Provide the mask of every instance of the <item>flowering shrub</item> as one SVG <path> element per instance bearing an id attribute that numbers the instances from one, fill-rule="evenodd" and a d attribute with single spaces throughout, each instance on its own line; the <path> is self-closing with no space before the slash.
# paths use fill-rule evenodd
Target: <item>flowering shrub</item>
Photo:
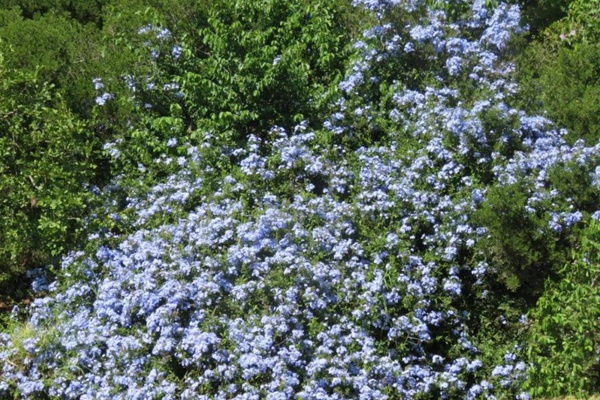
<path id="1" fill-rule="evenodd" d="M 331 81 L 332 88 L 316 88 L 311 96 L 332 96 L 331 113 L 322 121 L 307 121 L 233 136 L 200 127 L 188 138 L 176 130 L 155 148 L 165 153 L 137 170 L 153 177 L 140 186 L 124 174 L 105 189 L 108 200 L 103 211 L 121 228 L 93 233 L 88 248 L 63 259 L 61 276 L 32 307 L 28 324 L 1 338 L 0 353 L 4 392 L 25 398 L 136 399 L 189 399 L 232 398 L 243 399 L 530 398 L 522 389 L 528 371 L 521 335 L 528 326 L 520 314 L 531 299 L 517 292 L 516 300 L 498 311 L 498 302 L 518 289 L 535 268 L 545 278 L 569 240 L 571 231 L 591 217 L 598 189 L 598 147 L 569 146 L 546 118 L 531 116 L 511 105 L 516 91 L 510 38 L 521 31 L 518 8 L 502 4 L 492 10 L 482 1 L 439 2 L 355 0 L 354 5 L 371 11 L 376 24 L 365 31 L 343 81 Z M 585 199 L 565 190 L 556 168 L 568 165 L 593 187 Z M 498 228 L 504 220 L 513 225 L 506 232 L 519 232 L 518 223 L 537 236 L 518 246 Z M 106 147 L 116 163 L 131 152 L 131 141 L 111 141 Z M 197 88 L 180 81 L 183 98 Z M 547 244 L 547 258 L 530 253 Z M 416 68 L 422 61 L 427 68 L 421 76 Z M 515 204 L 502 193 L 515 193 Z"/>

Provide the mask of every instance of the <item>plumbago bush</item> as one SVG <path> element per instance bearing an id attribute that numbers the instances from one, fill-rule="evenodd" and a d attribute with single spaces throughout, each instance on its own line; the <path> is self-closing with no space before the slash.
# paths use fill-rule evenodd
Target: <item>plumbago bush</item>
<path id="1" fill-rule="evenodd" d="M 526 351 L 527 312 L 539 297 L 546 279 L 561 271 L 580 228 L 600 215 L 597 210 L 600 175 L 597 147 L 568 146 L 551 122 L 511 107 L 517 89 L 511 57 L 511 37 L 522 32 L 518 8 L 501 4 L 493 8 L 482 1 L 428 2 L 355 0 L 353 5 L 371 13 L 374 23 L 355 44 L 345 78 L 313 92 L 313 96 L 331 97 L 330 115 L 246 134 L 245 140 L 198 124 L 190 136 L 175 128 L 162 144 L 163 155 L 137 169 L 153 176 L 152 184 L 136 184 L 123 173 L 102 191 L 107 203 L 97 216 L 113 221 L 89 236 L 87 247 L 64 258 L 58 280 L 50 284 L 41 278 L 35 283 L 47 295 L 33 302 L 28 320 L 1 336 L 2 395 L 20 398 L 135 399 L 272 399 L 529 398 L 524 386 L 530 369 L 552 357 Z M 117 166 L 124 154 L 132 154 L 131 143 L 124 139 L 105 146 Z M 553 336 L 543 307 L 531 315 L 542 317 L 541 334 Z M 180 84 L 182 99 L 197 95 L 195 86 Z M 575 180 L 585 191 L 568 185 Z"/>

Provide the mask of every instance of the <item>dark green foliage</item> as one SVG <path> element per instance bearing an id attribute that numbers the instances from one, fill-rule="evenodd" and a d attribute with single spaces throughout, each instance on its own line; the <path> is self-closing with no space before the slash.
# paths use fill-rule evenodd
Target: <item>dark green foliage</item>
<path id="1" fill-rule="evenodd" d="M 197 16 L 190 1 L 154 0 L 128 0 L 124 1 L 103 1 L 98 3 L 95 11 L 102 20 L 102 24 L 87 24 L 81 19 L 66 12 L 67 6 L 82 7 L 87 4 L 91 7 L 94 2 L 66 2 L 49 3 L 33 2 L 28 6 L 0 8 L 0 48 L 4 54 L 7 67 L 38 73 L 38 79 L 54 84 L 63 94 L 70 108 L 85 119 L 91 120 L 95 94 L 92 79 L 102 77 L 105 82 L 112 82 L 112 86 L 123 83 L 121 78 L 135 66 L 140 73 L 148 72 L 141 58 L 133 52 L 131 44 L 141 45 L 142 39 L 137 33 L 140 28 L 157 19 L 157 15 L 161 15 L 161 25 L 184 27 L 189 31 Z M 32 18 L 31 9 L 36 10 Z"/>
<path id="2" fill-rule="evenodd" d="M 481 250 L 488 258 L 488 262 L 499 282 L 511 291 L 517 292 L 518 297 L 524 297 L 530 301 L 534 301 L 541 293 L 545 279 L 551 274 L 553 265 L 564 260 L 564 256 L 555 242 L 554 235 L 548 226 L 549 217 L 544 213 L 534 213 L 527 211 L 526 207 L 529 197 L 533 191 L 526 183 L 521 182 L 508 186 L 494 186 L 489 189 L 488 200 L 478 212 L 476 217 L 480 224 L 487 229 L 487 235 L 479 244 Z"/>
<path id="3" fill-rule="evenodd" d="M 102 40 L 102 33 L 94 25 L 83 25 L 70 18 L 68 14 L 63 14 L 52 11 L 32 19 L 25 19 L 18 8 L 7 10 L 0 10 L 0 50 L 4 54 L 5 65 L 9 68 L 36 75 L 38 80 L 54 85 L 63 95 L 65 101 L 70 109 L 86 120 L 91 118 L 95 94 L 92 81 L 96 76 L 116 77 L 122 75 L 126 65 L 131 65 L 126 49 L 118 49 L 108 40 Z"/>
<path id="4" fill-rule="evenodd" d="M 96 28 L 89 26 L 83 26 L 69 18 L 68 14 L 48 13 L 35 19 L 24 19 L 17 8 L 0 11 L 0 36 L 3 40 L 0 44 L 0 49 L 4 55 L 5 63 L 8 68 L 30 73 L 35 73 L 40 81 L 51 83 L 61 90 L 70 108 L 82 115 L 89 114 L 89 110 L 93 100 L 93 88 L 91 81 L 94 73 L 95 59 L 99 58 L 98 49 L 93 48 L 98 45 Z"/>
<path id="5" fill-rule="evenodd" d="M 523 18 L 530 28 L 530 32 L 532 36 L 536 36 L 551 24 L 566 16 L 569 5 L 574 0 L 519 0 L 515 2 L 521 7 Z"/>
<path id="6" fill-rule="evenodd" d="M 516 300 L 531 304 L 543 293 L 545 280 L 555 277 L 559 269 L 569 258 L 571 248 L 579 242 L 580 231 L 577 224 L 568 229 L 553 231 L 551 222 L 557 205 L 566 210 L 571 204 L 574 208 L 591 214 L 596 211 L 599 200 L 591 178 L 594 172 L 576 163 L 555 166 L 548 175 L 547 180 L 549 186 L 555 188 L 554 195 L 544 199 L 532 196 L 535 191 L 532 183 L 522 180 L 509 186 L 494 186 L 489 189 L 489 197 L 478 212 L 476 218 L 481 225 L 487 229 L 487 236 L 480 242 L 481 253 L 485 255 L 499 281 L 493 285 L 502 284 L 506 288 L 513 292 Z M 532 212 L 531 204 L 536 204 L 537 212 Z M 502 293 L 503 289 L 495 288 Z"/>
<path id="7" fill-rule="evenodd" d="M 526 108 L 533 112 L 546 111 L 548 115 L 558 126 L 566 128 L 569 132 L 568 139 L 571 143 L 583 138 L 589 146 L 596 144 L 600 138 L 600 46 L 598 41 L 600 37 L 600 20 L 599 16 L 600 4 L 596 1 L 569 1 L 568 12 L 564 18 L 553 22 L 525 49 L 519 60 L 519 72 L 523 102 Z"/>
<path id="8" fill-rule="evenodd" d="M 70 65 L 75 43 L 73 37 L 79 35 L 76 26 L 67 16 L 53 13 L 33 20 L 25 20 L 16 8 L 0 11 L 0 27 L 2 35 L 2 47 L 7 67 L 17 69 L 29 71 L 39 70 L 38 78 L 43 81 L 58 81 L 58 73 Z"/>
<path id="9" fill-rule="evenodd" d="M 72 19 L 80 23 L 84 24 L 88 23 L 101 24 L 102 12 L 102 8 L 111 1 L 109 0 L 0 0 L 0 9 L 19 8 L 25 17 L 29 19 L 38 17 L 48 12 L 65 13 Z"/>
<path id="10" fill-rule="evenodd" d="M 598 204 L 600 204 L 600 199 L 597 192 L 594 187 L 595 185 L 592 179 L 594 172 L 589 166 L 581 165 L 573 162 L 571 163 L 563 164 L 552 169 L 549 175 L 548 179 L 560 194 L 561 200 L 570 199 L 575 208 L 589 213 L 593 213 L 598 210 Z"/>
<path id="11" fill-rule="evenodd" d="M 537 101 L 542 103 L 530 104 L 531 109 L 543 105 L 549 117 L 559 125 L 568 129 L 569 133 L 568 140 L 573 142 L 580 138 L 585 140 L 588 145 L 596 144 L 600 138 L 600 46 L 596 43 L 582 43 L 576 47 L 561 46 L 556 49 L 547 48 L 547 44 L 533 43 L 521 60 L 522 72 L 523 90 L 528 101 Z M 540 66 L 534 69 L 533 65 Z"/>

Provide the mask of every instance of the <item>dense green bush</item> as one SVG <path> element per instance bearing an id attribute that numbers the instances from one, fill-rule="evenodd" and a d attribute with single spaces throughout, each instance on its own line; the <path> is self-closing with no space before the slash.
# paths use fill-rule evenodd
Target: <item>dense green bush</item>
<path id="1" fill-rule="evenodd" d="M 219 130 L 234 130 L 243 135 L 262 132 L 275 125 L 287 128 L 307 118 L 318 120 L 321 99 L 310 97 L 313 93 L 322 91 L 332 82 L 341 78 L 347 53 L 345 46 L 349 39 L 349 4 L 345 1 L 330 2 L 326 1 L 292 1 L 226 2 L 214 1 L 208 11 L 206 25 L 199 27 L 198 36 L 190 35 L 184 43 L 183 53 L 179 71 L 175 81 L 179 83 L 184 94 L 187 113 L 202 124 L 213 125 Z"/>
<path id="2" fill-rule="evenodd" d="M 600 223 L 593 221 L 581 234 L 581 247 L 573 250 L 573 261 L 565 264 L 557 280 L 548 280 L 543 294 L 529 314 L 530 319 L 528 356 L 531 363 L 531 372 L 529 384 L 533 395 L 550 397 L 569 395 L 587 396 L 600 390 L 600 362 L 598 358 L 600 347 L 600 288 L 597 283 L 600 276 Z"/>
<path id="3" fill-rule="evenodd" d="M 29 19 L 36 18 L 46 13 L 65 13 L 73 20 L 83 24 L 90 23 L 97 24 L 101 24 L 103 7 L 112 0 L 88 0 L 84 1 L 78 0 L 0 0 L 0 9 L 19 8 L 24 16 Z"/>
<path id="4" fill-rule="evenodd" d="M 522 57 L 520 71 L 525 100 L 529 103 L 529 108 L 546 110 L 549 117 L 561 126 L 567 128 L 569 132 L 568 140 L 572 142 L 582 138 L 589 144 L 595 144 L 600 138 L 600 45 L 596 43 L 582 43 L 573 47 L 563 44 L 543 42 L 533 42 Z"/>
<path id="5" fill-rule="evenodd" d="M 95 138 L 69 110 L 63 98 L 51 85 L 39 81 L 35 73 L 16 71 L 0 64 L 0 130 L 3 134 L 0 138 L 0 248 L 0 278 L 1 292 L 8 297 L 22 295 L 18 291 L 27 269 L 51 263 L 75 244 L 80 236 L 84 212 L 90 204 L 90 194 L 84 183 L 93 180 L 94 168 L 93 160 L 98 150 Z"/>
<path id="6" fill-rule="evenodd" d="M 556 261 L 562 259 L 561 255 L 555 251 L 555 239 L 548 226 L 548 215 L 527 212 L 528 199 L 533 192 L 533 188 L 522 181 L 507 187 L 494 187 L 490 189 L 488 200 L 479 211 L 478 217 L 481 224 L 488 229 L 488 234 L 480 243 L 493 268 L 499 282 L 504 283 L 509 290 L 516 291 L 524 284 L 521 293 L 533 299 L 540 295 L 540 289 Z"/>
<path id="7" fill-rule="evenodd" d="M 597 1 L 571 1 L 564 10 L 568 11 L 562 19 L 556 20 L 545 29 L 525 48 L 520 58 L 518 72 L 523 94 L 523 101 L 529 110 L 545 111 L 552 120 L 569 131 L 568 140 L 572 143 L 579 139 L 583 139 L 590 145 L 595 144 L 600 138 L 600 46 L 598 41 L 600 37 L 600 25 L 598 15 L 600 9 Z"/>
<path id="8" fill-rule="evenodd" d="M 516 1 L 521 7 L 523 16 L 530 29 L 530 34 L 534 37 L 540 34 L 550 25 L 566 16 L 570 4 L 574 0 L 518 0 Z"/>
<path id="9" fill-rule="evenodd" d="M 103 44 L 101 31 L 95 25 L 84 25 L 73 19 L 68 14 L 55 11 L 50 11 L 33 19 L 26 19 L 17 7 L 10 9 L 0 9 L 0 49 L 3 54 L 6 67 L 24 72 L 35 73 L 39 81 L 51 84 L 60 92 L 69 108 L 84 119 L 89 119 L 94 102 L 94 87 L 91 80 L 100 74 L 109 75 L 117 75 L 126 53 L 122 50 L 118 52 Z M 112 63 L 105 62 L 110 56 Z"/>

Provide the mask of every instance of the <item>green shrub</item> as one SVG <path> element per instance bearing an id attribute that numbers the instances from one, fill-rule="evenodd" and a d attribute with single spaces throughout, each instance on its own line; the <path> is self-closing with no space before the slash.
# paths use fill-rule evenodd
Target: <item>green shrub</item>
<path id="1" fill-rule="evenodd" d="M 119 66 L 119 57 L 113 57 L 113 63 L 107 63 L 103 54 L 100 32 L 94 25 L 82 25 L 68 15 L 55 12 L 49 12 L 34 19 L 26 19 L 17 8 L 7 10 L 0 10 L 0 49 L 3 53 L 6 67 L 30 73 L 36 73 L 37 79 L 53 84 L 62 94 L 68 106 L 80 116 L 86 118 L 90 118 L 94 95 L 92 79 L 102 71 L 106 74 Z"/>
<path id="2" fill-rule="evenodd" d="M 81 233 L 82 221 L 91 198 L 90 193 L 83 183 L 91 181 L 94 173 L 93 158 L 96 144 L 93 136 L 69 110 L 60 94 L 50 85 L 39 81 L 36 74 L 7 68 L 0 62 L 0 129 L 3 134 L 0 138 L 0 228 L 0 292 L 9 297 L 23 296 L 24 292 L 19 293 L 20 284 L 27 281 L 24 277 L 28 269 L 52 263 L 78 240 Z"/>
<path id="3" fill-rule="evenodd" d="M 520 57 L 518 71 L 521 88 L 522 104 L 531 112 L 544 112 L 560 127 L 566 128 L 569 132 L 567 139 L 571 143 L 581 138 L 589 145 L 595 145 L 600 139 L 600 39 L 600 5 L 599 1 L 578 0 L 568 2 L 568 6 L 560 5 L 566 12 L 564 17 L 554 21 L 543 30 L 536 37 L 524 50 Z"/>
<path id="4" fill-rule="evenodd" d="M 64 13 L 69 15 L 69 17 L 81 23 L 90 23 L 101 24 L 102 7 L 112 0 L 87 0 L 83 1 L 79 0 L 0 0 L 0 9 L 8 9 L 18 7 L 26 18 L 30 19 L 38 17 L 46 13 L 51 12 Z"/>
<path id="5" fill-rule="evenodd" d="M 569 132 L 567 137 L 568 141 L 573 142 L 580 138 L 585 140 L 588 145 L 595 145 L 600 138 L 600 45 L 596 43 L 582 43 L 575 47 L 560 45 L 555 48 L 547 42 L 539 43 L 533 42 L 521 60 L 521 75 L 524 97 L 530 109 L 542 108 L 547 111 L 548 117 L 554 121 L 558 126 L 566 128 Z"/>
<path id="6" fill-rule="evenodd" d="M 349 2 L 264 0 L 257 2 L 238 1 L 233 4 L 227 1 L 214 1 L 207 12 L 207 24 L 199 27 L 199 36 L 189 35 L 184 43 L 184 53 L 177 79 L 185 95 L 187 113 L 209 125 L 218 125 L 217 130 L 234 130 L 243 134 L 263 132 L 275 125 L 288 128 L 310 116 L 317 122 L 322 100 L 312 94 L 324 92 L 329 83 L 341 77 L 347 53 L 348 33 L 346 22 L 350 20 Z"/>
<path id="7" fill-rule="evenodd" d="M 600 290 L 597 279 L 600 275 L 600 223 L 593 221 L 583 233 L 581 247 L 573 250 L 573 261 L 566 264 L 560 272 L 560 278 L 555 281 L 548 281 L 544 293 L 529 314 L 530 324 L 528 355 L 531 364 L 529 386 L 533 395 L 551 397 L 569 395 L 587 396 L 600 390 L 600 362 L 597 355 L 600 350 Z"/>
<path id="8" fill-rule="evenodd" d="M 497 279 L 510 291 L 517 292 L 530 299 L 534 299 L 541 294 L 543 283 L 551 272 L 552 266 L 558 261 L 562 261 L 562 255 L 557 249 L 553 232 L 548 227 L 548 216 L 544 213 L 529 213 L 526 208 L 529 197 L 533 192 L 531 187 L 523 181 L 509 186 L 494 186 L 489 189 L 488 200 L 477 213 L 476 217 L 480 224 L 487 229 L 487 236 L 480 241 L 481 250 L 485 255 Z"/>
<path id="9" fill-rule="evenodd" d="M 519 0 L 515 2 L 520 5 L 525 22 L 529 25 L 531 35 L 534 37 L 538 35 L 546 29 L 550 25 L 566 16 L 570 4 L 574 0 Z"/>

